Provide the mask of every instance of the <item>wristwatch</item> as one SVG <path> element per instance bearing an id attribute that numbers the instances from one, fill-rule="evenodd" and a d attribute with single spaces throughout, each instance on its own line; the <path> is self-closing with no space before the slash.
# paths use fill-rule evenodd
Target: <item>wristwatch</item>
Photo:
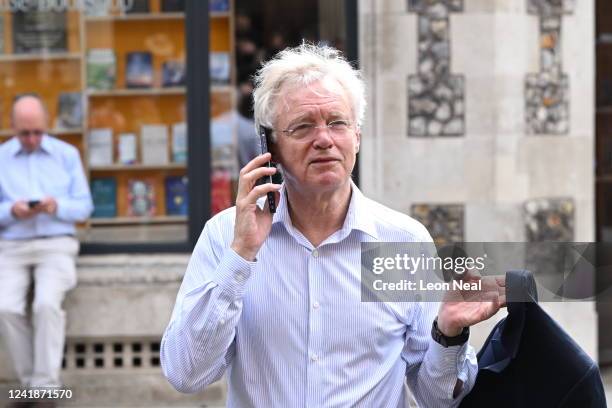
<path id="1" fill-rule="evenodd" d="M 439 329 L 437 323 L 437 316 L 433 321 L 431 334 L 433 339 L 438 343 L 444 347 L 448 347 L 452 346 L 461 345 L 467 341 L 469 337 L 469 327 L 465 327 L 459 335 L 453 337 L 449 337 L 443 334 Z"/>

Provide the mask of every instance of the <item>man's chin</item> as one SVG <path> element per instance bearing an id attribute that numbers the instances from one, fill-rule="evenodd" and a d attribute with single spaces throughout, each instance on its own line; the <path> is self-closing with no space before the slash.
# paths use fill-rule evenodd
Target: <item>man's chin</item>
<path id="1" fill-rule="evenodd" d="M 321 174 L 315 178 L 310 184 L 314 189 L 318 190 L 327 191 L 342 188 L 348 182 L 349 178 L 345 177 L 341 177 L 336 174 Z"/>

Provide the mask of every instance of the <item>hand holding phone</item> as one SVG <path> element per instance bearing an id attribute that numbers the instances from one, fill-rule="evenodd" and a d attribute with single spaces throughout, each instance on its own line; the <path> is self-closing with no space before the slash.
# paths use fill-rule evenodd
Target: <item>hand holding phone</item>
<path id="1" fill-rule="evenodd" d="M 36 206 L 40 204 L 40 200 L 32 200 L 28 201 L 28 206 L 30 209 L 34 209 Z"/>
<path id="2" fill-rule="evenodd" d="M 28 219 L 36 215 L 38 212 L 30 206 L 30 201 L 20 200 L 14 203 L 11 208 L 11 212 L 12 216 L 19 220 Z"/>
<path id="3" fill-rule="evenodd" d="M 234 237 L 231 247 L 235 252 L 246 260 L 253 261 L 269 234 L 271 229 L 276 200 L 271 202 L 270 211 L 262 210 L 257 204 L 259 199 L 264 195 L 270 204 L 270 194 L 277 199 L 274 194 L 279 194 L 280 185 L 268 182 L 269 176 L 276 173 L 277 169 L 270 164 L 271 154 L 265 153 L 254 158 L 241 169 L 240 174 L 236 199 L 236 215 L 234 227 Z M 262 184 L 261 180 L 266 180 Z"/>

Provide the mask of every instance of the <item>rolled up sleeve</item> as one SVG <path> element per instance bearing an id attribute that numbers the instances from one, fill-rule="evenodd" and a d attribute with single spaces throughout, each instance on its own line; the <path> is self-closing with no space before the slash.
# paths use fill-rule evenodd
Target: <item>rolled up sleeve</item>
<path id="1" fill-rule="evenodd" d="M 170 383 L 180 392 L 197 392 L 221 377 L 233 359 L 236 328 L 242 312 L 242 300 L 247 282 L 256 264 L 245 260 L 230 248 L 224 245 L 214 223 L 209 222 L 205 227 L 190 261 L 176 301 L 172 317 L 163 337 L 161 347 L 161 361 L 164 374 Z"/>
<path id="2" fill-rule="evenodd" d="M 431 326 L 437 314 L 439 304 L 434 302 L 429 303 L 425 302 L 415 305 L 415 312 L 407 334 L 406 342 L 402 355 L 407 364 L 407 382 L 419 406 L 434 407 L 456 407 L 467 393 L 471 390 L 475 382 L 477 371 L 477 361 L 474 349 L 468 342 L 462 345 L 448 347 L 444 347 L 431 338 Z M 460 393 L 453 399 L 453 393 L 458 380 L 463 383 Z"/>

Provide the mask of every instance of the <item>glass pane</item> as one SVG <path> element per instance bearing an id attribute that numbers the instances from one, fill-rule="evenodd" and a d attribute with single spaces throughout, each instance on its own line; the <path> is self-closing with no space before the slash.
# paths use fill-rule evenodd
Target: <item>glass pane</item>
<path id="1" fill-rule="evenodd" d="M 187 241 L 187 145 L 185 67 L 185 28 L 183 2 L 166 0 L 142 0 L 144 1 L 55 2 L 67 8 L 39 11 L 47 2 L 27 2 L 28 10 L 4 10 L 0 16 L 0 53 L 0 81 L 2 85 L 1 134 L 4 140 L 13 136 L 9 117 L 12 100 L 16 95 L 33 92 L 39 94 L 49 110 L 49 134 L 73 145 L 79 149 L 90 185 L 95 207 L 92 217 L 78 227 L 78 235 L 83 242 L 136 243 Z M 123 4 L 133 4 L 128 10 Z"/>
<path id="2" fill-rule="evenodd" d="M 211 155 L 213 159 L 211 166 L 212 183 L 211 204 L 212 215 L 234 204 L 239 170 L 261 151 L 259 140 L 254 128 L 252 105 L 253 76 L 263 61 L 267 60 L 286 47 L 299 45 L 304 40 L 312 42 L 324 42 L 342 50 L 344 46 L 345 26 L 344 0 L 297 0 L 289 2 L 282 0 L 236 0 L 234 16 L 234 41 L 235 71 L 220 83 L 232 84 L 233 96 L 223 99 L 222 94 L 214 91 L 218 88 L 213 77 L 212 92 L 213 114 L 211 118 Z M 215 65 L 214 51 L 211 55 L 211 64 Z"/>
<path id="3" fill-rule="evenodd" d="M 84 18 L 84 58 L 88 105 L 87 126 L 88 158 L 92 191 L 97 206 L 84 240 L 98 242 L 162 242 L 187 240 L 187 155 L 184 14 L 180 8 L 167 11 L 166 2 L 148 1 L 135 1 L 130 10 L 88 10 Z"/>

